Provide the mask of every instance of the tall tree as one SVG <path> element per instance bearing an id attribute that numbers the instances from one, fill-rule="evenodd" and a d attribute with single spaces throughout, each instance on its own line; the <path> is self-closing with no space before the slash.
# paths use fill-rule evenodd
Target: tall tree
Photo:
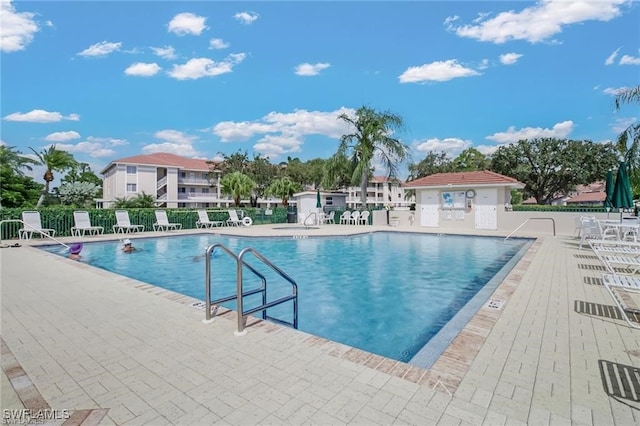
<path id="1" fill-rule="evenodd" d="M 404 126 L 403 119 L 398 115 L 388 112 L 381 112 L 362 105 L 355 113 L 355 117 L 343 113 L 337 118 L 342 120 L 350 126 L 352 133 L 346 134 L 341 137 L 339 146 L 337 151 L 328 164 L 329 169 L 333 169 L 344 163 L 345 157 L 350 160 L 351 184 L 360 184 L 361 190 L 361 199 L 362 207 L 366 207 L 367 188 L 369 179 L 372 174 L 372 162 L 376 158 L 388 172 L 388 177 L 397 177 L 399 165 L 409 158 L 409 147 L 392 136 L 398 131 L 402 130 Z"/>
<path id="2" fill-rule="evenodd" d="M 258 199 L 264 196 L 266 189 L 271 181 L 277 176 L 278 170 L 277 166 L 273 165 L 270 161 L 268 157 L 265 157 L 260 154 L 254 154 L 253 160 L 248 164 L 247 175 L 254 181 L 255 185 L 252 195 L 250 197 L 250 202 L 252 207 L 256 207 Z"/>
<path id="3" fill-rule="evenodd" d="M 235 206 L 240 206 L 242 198 L 250 196 L 256 184 L 245 174 L 236 171 L 226 175 L 221 180 L 222 193 L 223 192 L 230 195 L 233 197 Z"/>
<path id="4" fill-rule="evenodd" d="M 466 149 L 459 154 L 451 163 L 452 171 L 456 172 L 471 171 L 480 171 L 488 169 L 490 165 L 490 161 L 487 156 L 483 154 L 475 148 L 471 147 Z"/>
<path id="5" fill-rule="evenodd" d="M 448 157 L 447 153 L 443 151 L 437 153 L 434 151 L 429 151 L 424 159 L 417 163 L 411 164 L 408 166 L 409 174 L 409 181 L 433 174 L 451 172 L 453 168 L 452 162 Z"/>
<path id="6" fill-rule="evenodd" d="M 325 160 L 321 158 L 317 158 L 308 161 L 304 164 L 305 168 L 305 179 L 306 183 L 313 185 L 314 189 L 320 188 L 323 181 Z"/>
<path id="7" fill-rule="evenodd" d="M 35 164 L 45 167 L 45 172 L 43 176 L 45 183 L 44 188 L 37 203 L 36 208 L 41 206 L 50 190 L 50 185 L 54 178 L 53 172 L 56 171 L 63 172 L 75 166 L 77 163 L 72 154 L 68 152 L 56 149 L 55 145 L 51 145 L 50 147 L 40 152 L 30 148 L 34 152 L 38 159 Z"/>
<path id="8" fill-rule="evenodd" d="M 76 162 L 61 180 L 61 184 L 70 183 L 91 183 L 98 187 L 102 187 L 102 181 L 92 170 L 88 163 L 80 162 Z"/>
<path id="9" fill-rule="evenodd" d="M 516 179 L 525 184 L 524 192 L 534 197 L 538 204 L 549 204 L 556 194 L 566 194 L 574 189 L 577 185 L 588 184 L 605 177 L 606 171 L 617 164 L 617 157 L 615 147 L 610 143 L 602 144 L 589 141 L 561 140 L 552 138 L 544 138 L 531 140 L 522 140 L 515 144 L 499 147 L 492 157 L 491 170 Z"/>

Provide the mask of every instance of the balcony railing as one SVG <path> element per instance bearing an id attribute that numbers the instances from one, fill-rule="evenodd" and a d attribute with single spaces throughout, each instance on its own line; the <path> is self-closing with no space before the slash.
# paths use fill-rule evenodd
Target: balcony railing
<path id="1" fill-rule="evenodd" d="M 226 198 L 222 197 L 218 198 L 216 193 L 179 193 L 177 198 L 181 200 L 196 199 L 225 200 L 233 200 L 230 198 Z"/>
<path id="2" fill-rule="evenodd" d="M 206 185 L 215 186 L 215 182 L 200 178 L 178 178 L 178 184 L 187 184 Z"/>

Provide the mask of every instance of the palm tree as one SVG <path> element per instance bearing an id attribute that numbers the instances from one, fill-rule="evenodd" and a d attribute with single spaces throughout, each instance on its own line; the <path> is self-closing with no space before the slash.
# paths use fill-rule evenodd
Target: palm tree
<path id="1" fill-rule="evenodd" d="M 358 109 L 354 117 L 342 113 L 338 118 L 348 123 L 355 132 L 341 136 L 337 153 L 328 162 L 327 168 L 330 175 L 332 169 L 344 163 L 345 157 L 350 161 L 351 180 L 352 184 L 360 183 L 361 189 L 361 198 L 362 208 L 366 206 L 367 185 L 372 172 L 372 161 L 376 157 L 388 172 L 389 178 L 395 178 L 400 164 L 409 158 L 409 147 L 392 137 L 394 132 L 403 128 L 403 119 L 398 115 L 388 112 L 380 112 L 368 107 L 364 106 Z"/>
<path id="2" fill-rule="evenodd" d="M 16 151 L 16 147 L 12 146 L 0 145 L 0 164 L 4 167 L 9 167 L 13 173 L 22 176 L 24 175 L 23 169 L 30 171 L 32 170 L 31 164 L 35 164 L 36 161 L 22 155 L 21 151 Z"/>
<path id="3" fill-rule="evenodd" d="M 43 176 L 45 182 L 45 186 L 37 203 L 36 208 L 40 207 L 44 201 L 46 196 L 49 192 L 50 184 L 54 179 L 53 171 L 58 171 L 62 172 L 75 166 L 77 163 L 72 154 L 68 152 L 56 149 L 55 145 L 52 145 L 48 148 L 39 153 L 32 148 L 29 148 L 34 152 L 38 159 L 35 164 L 45 167 L 46 170 Z"/>
<path id="4" fill-rule="evenodd" d="M 222 192 L 229 194 L 233 197 L 235 206 L 240 206 L 241 200 L 242 198 L 250 196 L 256 184 L 245 174 L 237 171 L 226 175 L 220 181 Z"/>
<path id="5" fill-rule="evenodd" d="M 635 121 L 618 136 L 616 147 L 628 167 L 628 172 L 636 197 L 640 189 L 640 122 Z M 640 103 L 640 86 L 635 87 L 622 90 L 616 96 L 615 101 L 616 109 L 619 109 L 624 104 Z"/>
<path id="6" fill-rule="evenodd" d="M 287 176 L 272 181 L 268 188 L 266 189 L 265 193 L 282 199 L 282 203 L 284 207 L 288 207 L 288 200 L 294 193 L 300 189 L 299 184 L 295 183 Z"/>

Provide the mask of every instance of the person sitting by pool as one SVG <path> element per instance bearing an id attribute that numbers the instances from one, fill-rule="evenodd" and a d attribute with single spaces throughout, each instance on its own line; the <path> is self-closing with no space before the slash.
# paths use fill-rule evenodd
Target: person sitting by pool
<path id="1" fill-rule="evenodd" d="M 81 258 L 81 257 L 80 253 L 83 247 L 83 243 L 74 243 L 69 246 L 69 258 L 73 260 L 78 260 L 78 262 Z"/>
<path id="2" fill-rule="evenodd" d="M 138 250 L 136 248 L 132 246 L 131 240 L 127 239 L 126 238 L 123 242 L 123 249 L 122 247 L 123 252 L 128 253 L 130 253 L 136 251 Z"/>

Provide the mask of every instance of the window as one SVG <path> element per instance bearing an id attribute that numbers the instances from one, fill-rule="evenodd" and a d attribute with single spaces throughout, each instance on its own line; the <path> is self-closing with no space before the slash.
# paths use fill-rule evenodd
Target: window
<path id="1" fill-rule="evenodd" d="M 209 188 L 202 188 L 202 193 L 209 193 Z"/>
<path id="2" fill-rule="evenodd" d="M 127 184 L 127 192 L 137 192 L 137 184 Z"/>
<path id="3" fill-rule="evenodd" d="M 180 172 L 180 176 L 181 178 L 185 178 L 186 177 L 186 173 L 184 172 Z"/>
<path id="4" fill-rule="evenodd" d="M 129 174 L 134 174 L 134 176 L 137 172 L 137 166 L 126 166 L 126 173 Z"/>
<path id="5" fill-rule="evenodd" d="M 191 193 L 195 193 L 195 189 L 196 188 L 192 187 L 190 189 L 189 187 L 189 192 Z"/>
<path id="6" fill-rule="evenodd" d="M 180 187 L 179 190 L 180 193 L 186 193 L 186 188 L 184 187 Z"/>

